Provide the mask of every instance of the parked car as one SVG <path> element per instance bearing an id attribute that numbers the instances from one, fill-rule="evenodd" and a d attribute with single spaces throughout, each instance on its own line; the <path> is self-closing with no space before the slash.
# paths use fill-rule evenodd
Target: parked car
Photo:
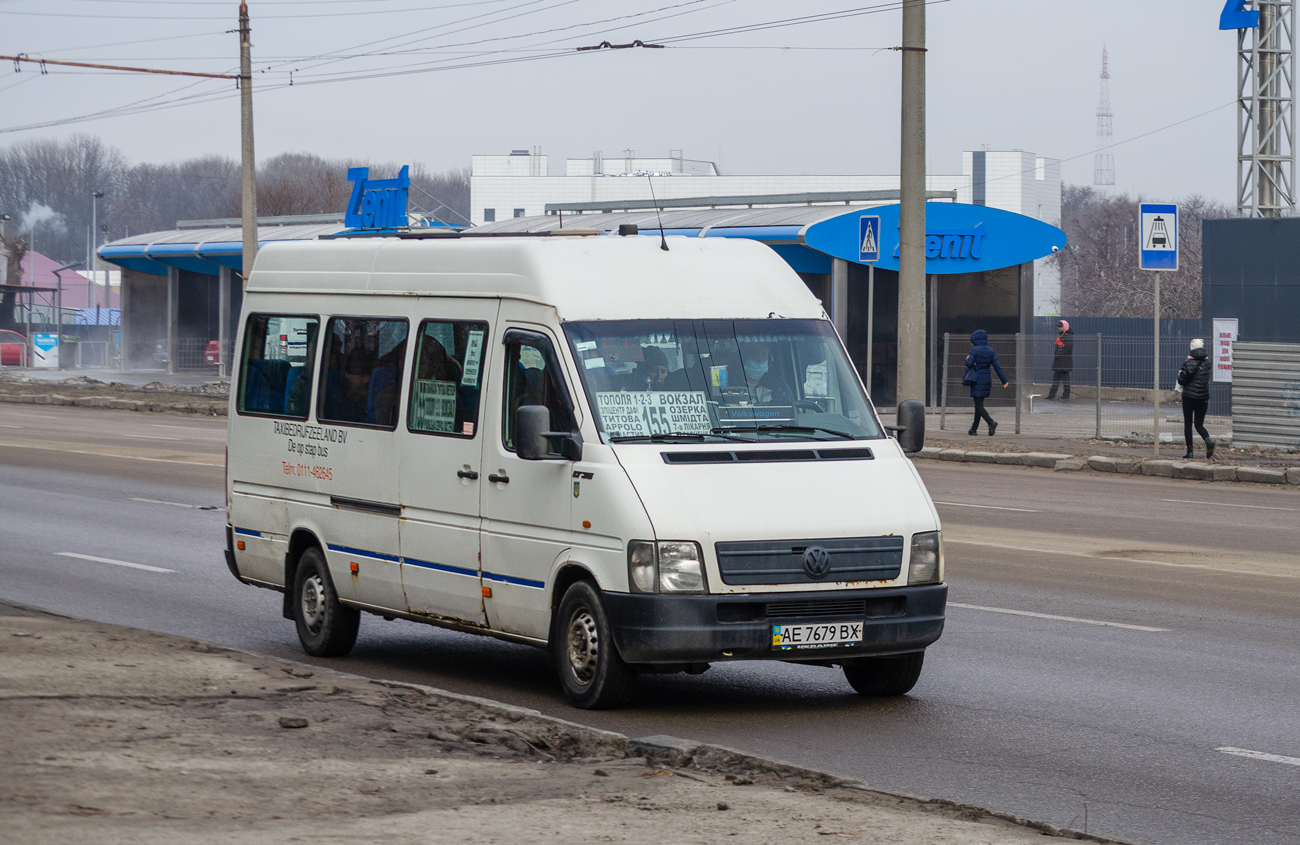
<path id="1" fill-rule="evenodd" d="M 26 362 L 27 338 L 16 332 L 5 330 L 0 330 L 0 366 L 23 366 Z"/>
<path id="2" fill-rule="evenodd" d="M 218 365 L 220 362 L 220 342 L 217 340 L 210 340 L 206 346 L 204 357 L 204 363 L 207 365 Z"/>

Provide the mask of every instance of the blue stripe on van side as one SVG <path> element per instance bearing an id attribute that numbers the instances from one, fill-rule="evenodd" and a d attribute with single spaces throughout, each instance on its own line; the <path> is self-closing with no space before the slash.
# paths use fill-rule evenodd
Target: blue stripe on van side
<path id="1" fill-rule="evenodd" d="M 400 563 L 399 557 L 382 553 L 329 544 L 327 547 L 331 551 L 393 562 Z"/>
<path id="2" fill-rule="evenodd" d="M 402 563 L 448 573 L 475 577 L 479 577 L 479 571 L 448 565 L 408 558 L 402 558 Z"/>
<path id="3" fill-rule="evenodd" d="M 239 534 L 257 537 L 261 537 L 262 536 L 261 532 L 246 529 L 238 528 L 234 528 L 234 533 Z"/>
<path id="4" fill-rule="evenodd" d="M 491 573 L 484 571 L 481 576 L 485 579 L 515 585 L 539 589 L 544 589 L 544 583 L 542 582 Z"/>
<path id="5" fill-rule="evenodd" d="M 399 563 L 403 563 L 448 573 L 477 577 L 481 574 L 474 570 L 415 559 L 407 558 L 331 544 L 326 547 L 331 551 Z M 537 589 L 544 589 L 545 585 L 543 582 L 486 572 L 482 572 L 481 577 L 487 580 Z"/>

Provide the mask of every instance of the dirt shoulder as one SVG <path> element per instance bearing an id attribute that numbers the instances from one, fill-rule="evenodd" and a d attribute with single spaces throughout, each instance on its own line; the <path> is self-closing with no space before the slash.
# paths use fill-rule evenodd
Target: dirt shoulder
<path id="1" fill-rule="evenodd" d="M 858 783 L 721 749 L 662 738 L 638 741 L 500 704 L 404 685 L 390 685 L 169 636 L 0 606 L 0 712 L 9 728 L 0 741 L 0 820 L 9 841 L 32 843 L 340 843 L 398 838 L 411 842 L 538 843 L 542 842 L 713 843 L 737 836 L 782 843 L 841 841 L 872 843 L 1025 843 L 1052 838 L 1056 831 L 946 802 L 931 802 L 874 792 Z"/>
<path id="2" fill-rule="evenodd" d="M 56 381 L 30 376 L 22 372 L 0 372 L 0 402 L 42 405 L 62 405 L 148 412 L 226 416 L 229 392 L 228 383 L 221 381 L 193 384 L 156 380 L 142 385 L 100 380 L 84 376 L 72 376 Z"/>

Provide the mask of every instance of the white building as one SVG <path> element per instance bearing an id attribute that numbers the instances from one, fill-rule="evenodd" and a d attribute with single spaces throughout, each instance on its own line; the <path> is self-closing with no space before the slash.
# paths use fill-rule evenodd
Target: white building
<path id="1" fill-rule="evenodd" d="M 660 158 L 638 157 L 632 149 L 617 157 L 604 157 L 599 151 L 590 158 L 566 160 L 565 175 L 550 176 L 548 157 L 535 150 L 515 150 L 509 155 L 473 155 L 471 174 L 471 218 L 476 224 L 545 214 L 547 203 L 611 203 L 611 211 L 622 201 L 655 200 L 841 191 L 898 190 L 898 175 L 722 175 L 714 162 L 686 159 L 679 150 Z M 956 191 L 956 202 L 993 207 L 1029 216 L 1059 227 L 1062 189 L 1059 160 L 1041 157 L 1027 151 L 978 151 L 963 152 L 961 174 L 927 174 L 927 188 L 932 191 Z M 1035 260 L 1034 299 L 1036 314 L 1057 314 L 1060 295 L 1060 276 L 1050 259 Z"/>

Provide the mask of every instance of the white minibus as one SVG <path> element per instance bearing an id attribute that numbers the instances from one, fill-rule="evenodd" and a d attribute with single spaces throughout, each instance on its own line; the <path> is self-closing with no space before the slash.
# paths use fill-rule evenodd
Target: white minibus
<path id="1" fill-rule="evenodd" d="M 919 403 L 902 403 L 893 437 L 881 424 L 821 303 L 772 248 L 745 239 L 554 233 L 548 236 L 412 234 L 275 243 L 262 247 L 247 285 L 238 335 L 228 426 L 228 567 L 240 582 L 284 592 L 283 608 L 309 655 L 338 656 L 353 648 L 362 611 L 538 646 L 553 656 L 564 693 L 579 708 L 612 707 L 630 700 L 639 673 L 701 672 L 718 661 L 777 660 L 840 668 L 862 695 L 902 696 L 917 682 L 926 648 L 942 634 L 947 591 L 939 517 L 907 452 L 921 449 L 925 419 Z"/>

